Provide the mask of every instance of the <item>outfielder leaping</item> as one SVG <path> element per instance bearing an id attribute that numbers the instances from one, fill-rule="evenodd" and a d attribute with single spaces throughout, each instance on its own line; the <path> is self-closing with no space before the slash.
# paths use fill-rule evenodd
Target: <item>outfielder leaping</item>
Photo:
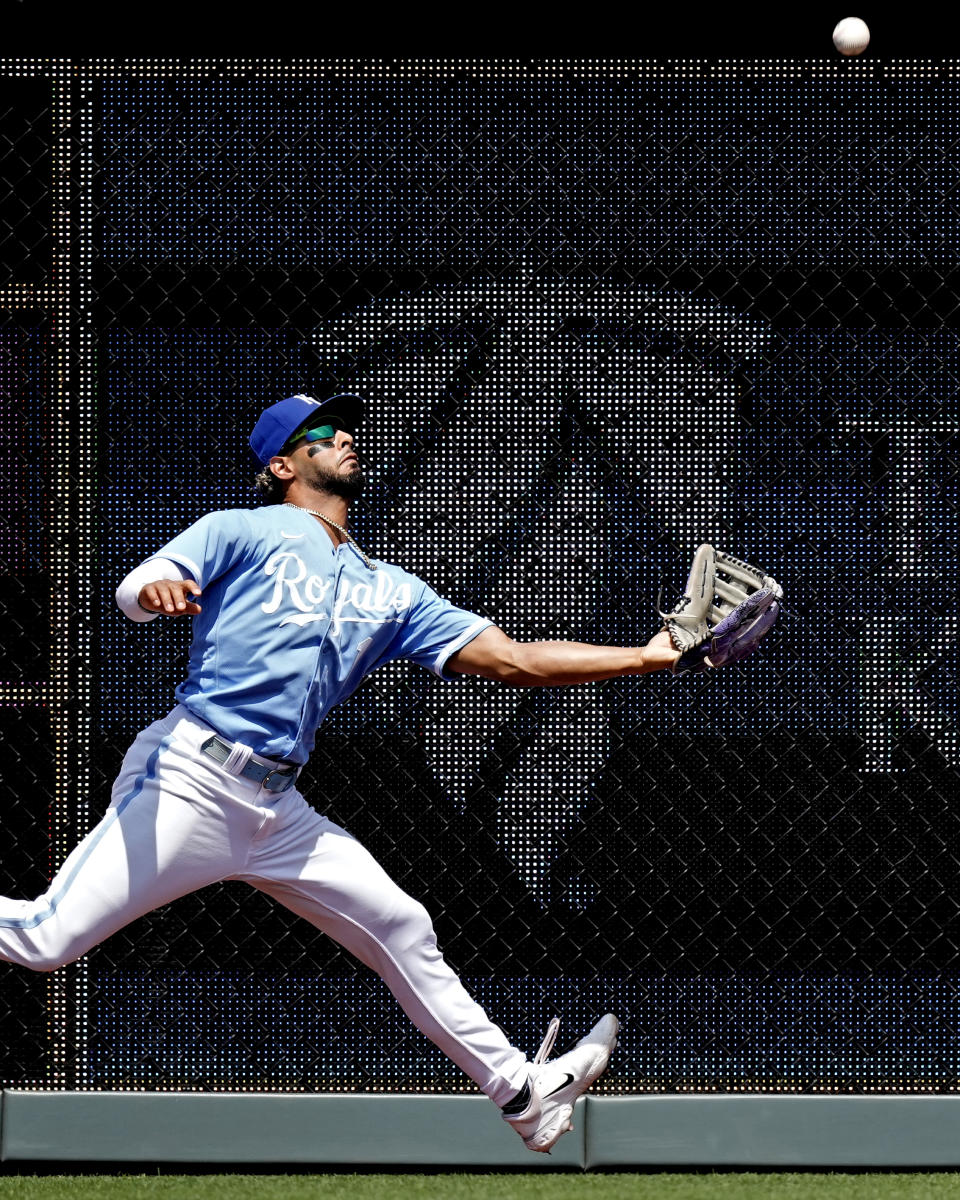
<path id="1" fill-rule="evenodd" d="M 71 853 L 43 896 L 31 901 L 0 898 L 0 958 L 40 971 L 67 964 L 142 914 L 216 881 L 238 878 L 267 893 L 332 937 L 383 978 L 411 1020 L 479 1085 L 532 1150 L 547 1152 L 570 1127 L 574 1102 L 604 1072 L 616 1043 L 619 1022 L 609 1013 L 569 1052 L 549 1062 L 556 1020 L 533 1062 L 515 1048 L 467 992 L 439 952 L 430 917 L 421 904 L 404 893 L 355 839 L 309 806 L 295 786 L 323 717 L 377 667 L 395 658 L 411 659 L 442 677 L 470 673 L 516 686 L 557 686 L 670 669 L 704 670 L 746 656 L 775 621 L 780 589 L 742 563 L 752 595 L 713 581 L 717 554 L 702 547 L 686 595 L 663 629 L 644 647 L 618 648 L 567 642 L 516 643 L 492 624 L 444 601 L 422 581 L 390 563 L 369 560 L 347 531 L 348 507 L 365 482 L 352 437 L 364 407 L 361 398 L 341 395 L 323 403 L 298 394 L 265 409 L 250 439 L 262 469 L 257 481 L 265 506 L 209 513 L 128 574 L 116 593 L 119 606 L 134 621 L 191 615 L 195 622 L 187 678 L 176 690 L 177 707 L 138 736 L 124 759 L 106 815 Z"/>

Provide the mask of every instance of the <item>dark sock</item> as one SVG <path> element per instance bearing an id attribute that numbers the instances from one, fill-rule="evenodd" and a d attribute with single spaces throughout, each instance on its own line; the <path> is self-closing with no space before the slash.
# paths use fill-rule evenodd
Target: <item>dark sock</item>
<path id="1" fill-rule="evenodd" d="M 530 1103 L 531 1095 L 529 1080 L 511 1101 L 502 1106 L 502 1112 L 506 1115 L 510 1116 L 517 1115 L 525 1110 Z"/>

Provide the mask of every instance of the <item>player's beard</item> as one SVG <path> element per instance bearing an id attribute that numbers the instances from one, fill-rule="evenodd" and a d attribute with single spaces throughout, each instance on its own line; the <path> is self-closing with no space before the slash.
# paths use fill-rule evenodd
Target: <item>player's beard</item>
<path id="1" fill-rule="evenodd" d="M 362 470 L 357 466 L 348 472 L 343 473 L 338 470 L 329 470 L 317 466 L 315 476 L 307 482 L 312 489 L 322 493 L 335 495 L 350 500 L 358 498 L 364 490 L 366 478 Z"/>

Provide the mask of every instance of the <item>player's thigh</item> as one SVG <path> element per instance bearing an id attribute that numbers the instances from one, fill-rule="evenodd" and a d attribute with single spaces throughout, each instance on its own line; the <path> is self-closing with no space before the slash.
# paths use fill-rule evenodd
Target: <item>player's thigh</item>
<path id="1" fill-rule="evenodd" d="M 423 906 L 403 890 L 358 840 L 338 825 L 312 811 L 303 817 L 303 839 L 295 851 L 290 844 L 283 855 L 260 857 L 254 870 L 238 876 L 271 896 L 341 942 L 346 942 L 345 933 L 354 928 L 376 939 L 415 940 L 431 929 L 430 920 Z"/>
<path id="2" fill-rule="evenodd" d="M 185 745 L 161 729 L 137 740 L 128 752 L 114 786 L 111 804 L 102 820 L 70 855 L 51 887 L 69 906 L 81 906 L 86 914 L 105 917 L 117 910 L 128 920 L 232 873 L 244 858 L 261 819 L 254 809 L 231 802 L 229 795 L 220 793 L 217 771 L 198 762 L 191 747 Z"/>

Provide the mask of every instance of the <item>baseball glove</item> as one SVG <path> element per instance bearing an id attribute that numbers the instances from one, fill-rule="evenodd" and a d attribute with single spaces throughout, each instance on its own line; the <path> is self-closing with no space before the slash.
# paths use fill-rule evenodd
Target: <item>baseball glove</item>
<path id="1" fill-rule="evenodd" d="M 782 589 L 777 582 L 758 568 L 705 544 L 696 551 L 684 595 L 671 612 L 660 611 L 674 646 L 682 653 L 673 668 L 674 673 L 701 671 L 731 664 L 752 654 L 779 617 Z"/>

